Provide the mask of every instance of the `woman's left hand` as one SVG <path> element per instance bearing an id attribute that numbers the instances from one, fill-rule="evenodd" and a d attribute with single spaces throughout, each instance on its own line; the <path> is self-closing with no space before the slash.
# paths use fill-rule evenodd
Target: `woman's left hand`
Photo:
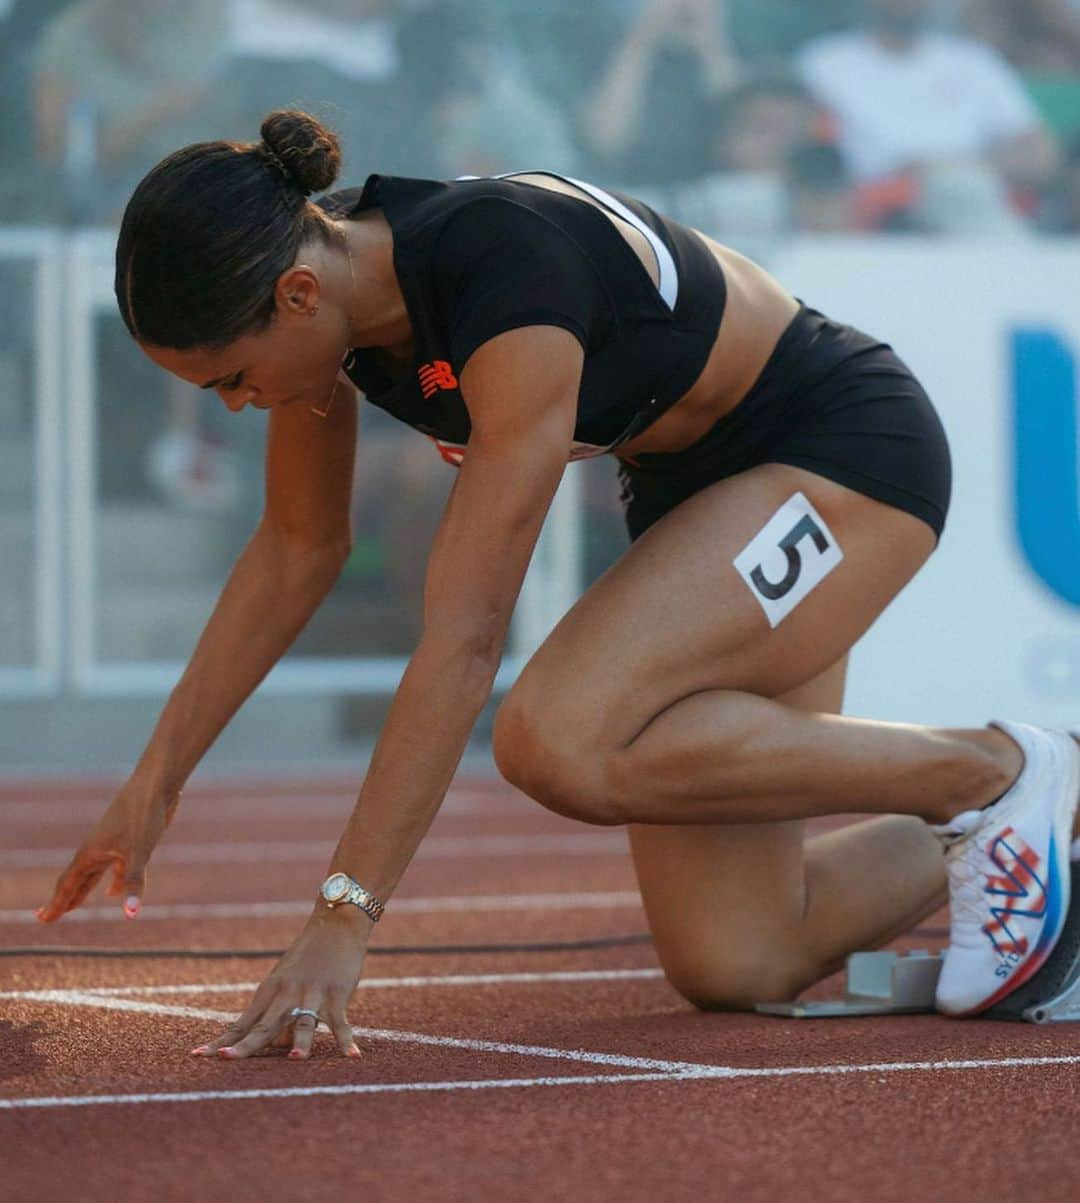
<path id="1" fill-rule="evenodd" d="M 266 1047 L 283 1047 L 291 1042 L 290 1059 L 308 1058 L 317 1021 L 307 1014 L 293 1018 L 289 1013 L 295 1006 L 318 1012 L 319 1019 L 328 1025 L 343 1056 L 360 1056 L 345 1012 L 361 974 L 371 923 L 355 906 L 344 906 L 331 910 L 317 909 L 295 942 L 262 983 L 248 1008 L 221 1037 L 192 1050 L 193 1055 L 245 1058 Z"/>

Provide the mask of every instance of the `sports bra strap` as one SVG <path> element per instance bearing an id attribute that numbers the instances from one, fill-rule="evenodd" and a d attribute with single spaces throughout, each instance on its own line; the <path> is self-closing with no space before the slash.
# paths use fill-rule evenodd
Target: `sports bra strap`
<path id="1" fill-rule="evenodd" d="M 671 311 L 675 310 L 679 290 L 678 272 L 674 259 L 663 240 L 631 209 L 609 193 L 587 182 L 546 170 L 504 173 L 491 178 L 509 179 L 519 175 L 544 175 L 559 179 L 580 189 L 616 215 L 628 222 L 647 238 L 657 259 L 659 278 L 657 288 L 661 297 Z M 484 177 L 462 176 L 458 180 L 476 180 Z"/>

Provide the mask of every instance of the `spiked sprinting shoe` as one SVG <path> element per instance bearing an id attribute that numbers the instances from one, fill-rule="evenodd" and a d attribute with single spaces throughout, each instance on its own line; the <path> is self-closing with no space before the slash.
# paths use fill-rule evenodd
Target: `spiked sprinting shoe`
<path id="1" fill-rule="evenodd" d="M 1070 887 L 1070 843 L 1080 787 L 1080 749 L 1068 733 L 1004 721 L 991 723 L 1019 743 L 1026 761 L 1017 780 L 999 800 L 983 809 L 961 813 L 950 823 L 935 829 L 945 842 L 950 896 L 950 938 L 936 992 L 937 1009 L 951 1016 L 970 1016 L 989 1008 L 1032 977 L 1045 962 L 1058 939 L 1068 911 Z"/>

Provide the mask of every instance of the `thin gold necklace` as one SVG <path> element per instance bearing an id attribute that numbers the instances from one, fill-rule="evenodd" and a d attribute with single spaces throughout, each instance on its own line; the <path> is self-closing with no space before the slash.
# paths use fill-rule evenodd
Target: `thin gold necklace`
<path id="1" fill-rule="evenodd" d="M 352 296 L 356 297 L 357 289 L 353 260 L 347 236 L 344 236 L 346 253 L 349 266 L 352 290 Z M 323 410 L 312 406 L 311 411 L 315 415 L 325 419 L 328 415 L 332 404 L 337 384 L 336 378 Z"/>

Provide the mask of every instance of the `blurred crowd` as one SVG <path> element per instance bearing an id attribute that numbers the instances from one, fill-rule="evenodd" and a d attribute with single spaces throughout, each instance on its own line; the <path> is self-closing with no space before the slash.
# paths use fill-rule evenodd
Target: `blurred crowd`
<path id="1" fill-rule="evenodd" d="M 6 118 L 0 149 L 0 221 L 93 224 L 114 221 L 135 182 L 162 155 L 187 142 L 212 138 L 254 139 L 264 112 L 287 104 L 307 107 L 334 125 L 346 140 L 346 183 L 360 182 L 369 171 L 437 177 L 545 168 L 635 193 L 676 217 L 734 243 L 794 231 L 900 230 L 933 233 L 1063 233 L 1080 231 L 1080 0 L 587 0 L 83 0 L 0 0 L 0 79 Z"/>
<path id="2" fill-rule="evenodd" d="M 283 106 L 308 108 L 337 129 L 345 142 L 344 185 L 361 183 L 370 171 L 436 178 L 546 169 L 630 192 L 667 214 L 763 259 L 776 239 L 797 232 L 907 231 L 927 234 L 1016 236 L 1080 232 L 1080 0 L 476 0 L 0 0 L 0 82 L 6 119 L 0 145 L 0 224 L 106 225 L 116 222 L 134 185 L 155 162 L 180 145 L 210 139 L 255 140 L 265 112 Z M 143 478 L 160 500 L 187 508 L 227 510 L 243 492 L 233 434 L 222 427 L 219 407 L 170 376 L 162 423 L 139 452 Z M 131 487 L 130 461 L 113 450 L 117 491 Z"/>

